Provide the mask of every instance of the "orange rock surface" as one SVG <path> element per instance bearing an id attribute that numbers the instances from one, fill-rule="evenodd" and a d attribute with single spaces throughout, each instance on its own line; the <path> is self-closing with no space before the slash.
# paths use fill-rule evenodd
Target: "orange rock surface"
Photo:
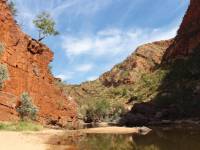
<path id="1" fill-rule="evenodd" d="M 7 64 L 10 79 L 5 82 L 4 87 L 0 93 L 0 120 L 6 121 L 13 120 L 17 120 L 18 116 L 16 112 L 16 105 L 19 100 L 19 96 L 24 92 L 28 92 L 31 96 L 35 105 L 39 108 L 39 122 L 46 124 L 50 121 L 53 120 L 63 125 L 67 124 L 68 121 L 76 121 L 76 104 L 73 100 L 69 100 L 55 84 L 55 80 L 48 68 L 49 63 L 53 60 L 53 53 L 48 47 L 41 43 L 33 39 L 21 31 L 20 27 L 16 23 L 12 16 L 11 12 L 6 4 L 6 0 L 0 0 L 0 43 L 4 45 L 4 50 L 3 54 L 0 59 L 1 63 Z M 62 108 L 59 108 L 60 103 L 62 103 Z"/>
<path id="2" fill-rule="evenodd" d="M 164 53 L 165 53 L 167 48 L 173 43 L 172 39 L 169 40 L 161 41 L 145 44 L 143 45 L 138 47 L 126 60 L 119 64 L 115 66 L 112 70 L 105 73 L 100 77 L 101 82 L 106 86 L 118 86 L 122 84 L 130 84 L 134 83 L 140 78 L 142 73 L 146 72 L 150 72 L 161 63 L 162 58 Z"/>

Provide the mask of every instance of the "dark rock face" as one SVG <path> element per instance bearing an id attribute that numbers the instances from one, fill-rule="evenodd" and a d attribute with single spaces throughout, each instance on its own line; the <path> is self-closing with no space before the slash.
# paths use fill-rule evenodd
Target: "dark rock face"
<path id="1" fill-rule="evenodd" d="M 175 39 L 173 44 L 168 48 L 163 58 L 166 61 L 176 58 L 184 57 L 190 55 L 197 46 L 199 45 L 200 41 L 200 1 L 198 0 L 191 0 L 190 5 L 185 15 L 182 23 L 178 31 L 178 33 Z"/>
<path id="2" fill-rule="evenodd" d="M 39 121 L 44 124 L 51 118 L 58 121 L 62 124 L 67 124 L 68 121 L 76 121 L 76 103 L 72 100 L 70 101 L 54 83 L 54 78 L 50 72 L 48 68 L 49 63 L 53 60 L 53 53 L 48 47 L 41 43 L 24 34 L 14 20 L 8 7 L 6 4 L 6 0 L 0 0 L 0 41 L 4 46 L 4 50 L 3 54 L 0 59 L 0 62 L 7 65 L 9 72 L 10 76 L 9 80 L 5 82 L 5 85 L 1 92 L 0 101 L 1 101 L 0 110 L 0 120 L 17 120 L 18 118 L 15 108 L 19 100 L 19 96 L 24 92 L 29 92 L 33 100 L 35 105 L 39 108 Z M 61 100 L 63 103 L 63 109 L 57 108 Z"/>

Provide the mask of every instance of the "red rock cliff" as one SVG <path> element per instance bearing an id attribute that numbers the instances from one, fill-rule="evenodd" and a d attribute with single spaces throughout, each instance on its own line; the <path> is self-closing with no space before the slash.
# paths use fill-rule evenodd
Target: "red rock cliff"
<path id="1" fill-rule="evenodd" d="M 115 66 L 112 70 L 105 73 L 100 77 L 100 81 L 106 86 L 118 86 L 124 84 L 134 84 L 141 77 L 142 73 L 149 73 L 161 63 L 162 57 L 168 47 L 173 43 L 173 39 L 169 39 L 171 40 L 160 41 L 146 44 L 138 47 L 126 60 L 119 64 Z"/>
<path id="2" fill-rule="evenodd" d="M 198 0 L 191 0 L 190 5 L 185 15 L 182 23 L 178 31 L 178 33 L 176 37 L 174 42 L 166 52 L 164 56 L 164 60 L 169 60 L 174 58 L 186 56 L 191 54 L 195 48 L 199 45 L 200 41 L 200 1 Z"/>
<path id="3" fill-rule="evenodd" d="M 62 93 L 60 89 L 55 85 L 54 80 L 55 80 L 48 68 L 49 63 L 53 60 L 53 54 L 50 49 L 43 44 L 38 42 L 25 34 L 21 30 L 14 20 L 6 4 L 6 0 L 0 0 L 0 41 L 4 46 L 4 50 L 3 54 L 0 59 L 1 63 L 7 64 L 10 76 L 9 80 L 5 82 L 5 86 L 0 93 L 0 120 L 17 120 L 18 118 L 15 107 L 20 95 L 24 92 L 29 92 L 34 102 L 39 109 L 39 122 L 46 123 L 51 120 L 57 121 L 62 124 L 66 124 L 68 120 L 69 121 L 76 120 L 76 104 L 72 101 L 68 100 Z M 59 106 L 62 102 L 62 108 L 59 108 Z"/>

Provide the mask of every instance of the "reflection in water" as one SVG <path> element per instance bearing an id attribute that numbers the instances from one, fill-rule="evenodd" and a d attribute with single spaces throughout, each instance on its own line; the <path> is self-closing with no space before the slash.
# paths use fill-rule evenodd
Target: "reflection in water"
<path id="1" fill-rule="evenodd" d="M 144 136 L 136 136 L 138 135 L 133 136 L 133 138 L 137 146 L 137 150 L 200 150 L 200 129 L 196 128 L 188 129 L 179 128 L 171 129 L 164 128 L 166 129 L 155 129 L 151 132 L 148 134 Z"/>
<path id="2" fill-rule="evenodd" d="M 193 129 L 195 128 L 189 129 L 177 128 L 173 129 L 161 128 L 155 128 L 157 129 L 153 129 L 153 131 L 146 135 L 124 135 L 102 134 L 91 134 L 80 136 L 75 138 L 75 140 L 73 136 L 69 137 L 70 136 L 63 136 L 59 138 L 59 143 L 62 143 L 62 145 L 74 145 L 74 149 L 79 150 L 200 150 L 200 129 Z M 64 143 L 62 142 L 65 141 Z"/>
<path id="3" fill-rule="evenodd" d="M 132 140 L 131 136 L 125 135 L 114 135 L 106 134 L 108 135 L 102 134 L 90 134 L 79 143 L 78 148 L 81 150 L 132 150 L 134 146 Z"/>

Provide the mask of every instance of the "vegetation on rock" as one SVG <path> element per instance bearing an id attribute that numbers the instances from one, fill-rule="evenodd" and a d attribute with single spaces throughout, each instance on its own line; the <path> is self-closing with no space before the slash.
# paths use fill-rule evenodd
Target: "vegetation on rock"
<path id="1" fill-rule="evenodd" d="M 56 23 L 55 22 L 49 13 L 45 12 L 43 12 L 37 16 L 33 21 L 33 23 L 38 29 L 39 34 L 39 38 L 38 40 L 40 41 L 47 37 L 48 36 L 54 36 L 59 34 L 59 33 L 55 28 Z"/>
<path id="2" fill-rule="evenodd" d="M 0 88 L 4 88 L 3 87 L 4 80 L 5 81 L 9 79 L 9 72 L 7 68 L 7 65 L 3 64 L 0 64 Z"/>
<path id="3" fill-rule="evenodd" d="M 80 85 L 63 85 L 62 87 L 64 92 L 65 90 L 66 94 L 67 95 L 71 95 L 77 102 L 79 107 L 78 112 L 79 110 L 79 117 L 83 119 L 86 122 L 90 122 L 113 121 L 117 121 L 120 117 L 122 115 L 126 112 L 126 108 L 125 104 L 127 97 L 126 89 L 120 87 L 118 90 L 114 88 L 108 88 L 103 86 L 99 80 L 96 81 L 84 83 Z M 118 92 L 112 92 L 116 90 Z"/>
<path id="4" fill-rule="evenodd" d="M 198 100 L 200 97 L 200 67 L 199 63 L 200 59 L 200 46 L 198 46 L 194 51 L 194 53 L 189 56 L 185 59 L 181 58 L 176 60 L 170 64 L 167 64 L 165 67 L 169 72 L 166 76 L 161 82 L 161 84 L 159 88 L 159 94 L 156 96 L 155 101 L 159 106 L 164 107 L 171 105 L 173 105 L 177 107 L 177 114 L 179 114 L 183 117 L 191 116 L 196 115 L 198 116 L 200 114 L 198 110 L 200 109 L 200 103 Z"/>
<path id="5" fill-rule="evenodd" d="M 119 119 L 119 117 L 124 111 L 123 105 L 118 102 L 114 102 L 114 103 L 108 100 L 103 99 L 99 98 L 95 98 L 97 99 L 92 99 L 82 103 L 84 103 L 84 104 L 80 106 L 80 110 L 79 111 L 82 116 L 84 121 L 89 123 L 91 122 L 110 121 L 114 121 L 118 119 Z"/>
<path id="6" fill-rule="evenodd" d="M 18 112 L 21 119 L 22 120 L 27 120 L 32 119 L 30 120 L 35 120 L 37 115 L 38 110 L 36 106 L 32 103 L 32 100 L 30 96 L 27 92 L 24 92 L 21 96 L 21 105 L 17 108 L 17 112 Z"/>
<path id="7" fill-rule="evenodd" d="M 4 49 L 4 44 L 0 42 L 0 57 L 3 53 L 5 48 Z"/>
<path id="8" fill-rule="evenodd" d="M 8 5 L 11 12 L 13 16 L 16 16 L 17 14 L 17 10 L 16 6 L 14 2 L 10 0 L 9 2 L 8 0 Z"/>

